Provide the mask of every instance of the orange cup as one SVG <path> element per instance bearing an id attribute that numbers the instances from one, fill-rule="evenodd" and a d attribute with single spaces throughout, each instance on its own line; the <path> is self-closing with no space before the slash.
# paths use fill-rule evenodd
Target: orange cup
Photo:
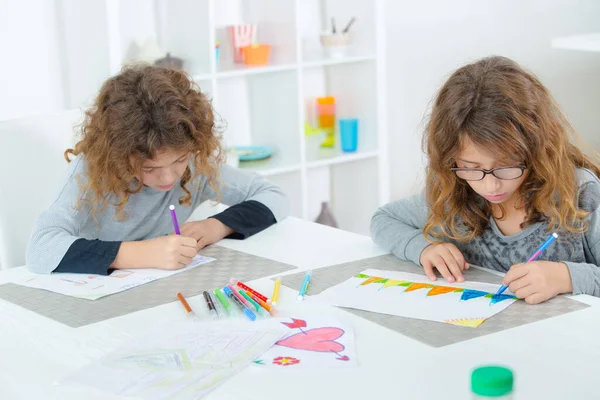
<path id="1" fill-rule="evenodd" d="M 267 65 L 269 62 L 269 58 L 271 47 L 270 45 L 258 44 L 252 44 L 254 45 L 246 46 L 241 48 L 243 53 L 244 61 L 245 65 Z"/>

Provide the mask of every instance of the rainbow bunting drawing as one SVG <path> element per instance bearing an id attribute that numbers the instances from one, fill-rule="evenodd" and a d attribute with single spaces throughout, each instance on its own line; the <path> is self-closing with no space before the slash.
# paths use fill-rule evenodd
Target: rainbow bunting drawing
<path id="1" fill-rule="evenodd" d="M 436 282 L 429 282 L 426 276 L 402 272 L 368 269 L 343 282 L 324 291 L 319 296 L 332 305 L 412 318 L 428 320 L 461 326 L 475 328 L 492 316 L 508 307 L 518 299 L 509 292 L 496 296 L 499 285 L 475 282 L 465 282 L 458 284 L 450 284 L 440 279 Z"/>

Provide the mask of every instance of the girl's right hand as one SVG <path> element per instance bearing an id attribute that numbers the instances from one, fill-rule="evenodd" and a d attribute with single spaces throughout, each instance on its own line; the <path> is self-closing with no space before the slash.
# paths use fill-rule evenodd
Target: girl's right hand
<path id="1" fill-rule="evenodd" d="M 450 243 L 431 244 L 422 251 L 420 258 L 420 262 L 423 267 L 426 274 L 430 280 L 434 281 L 437 279 L 433 268 L 437 269 L 440 273 L 448 282 L 453 283 L 456 281 L 461 282 L 465 281 L 461 271 L 469 268 L 468 264 L 465 260 L 463 255 L 455 245 Z"/>
<path id="2" fill-rule="evenodd" d="M 150 263 L 149 267 L 170 270 L 177 270 L 182 268 L 191 262 L 193 257 L 197 254 L 197 241 L 193 238 L 173 234 L 166 236 L 160 237 L 153 239 L 147 241 L 148 247 L 147 257 Z"/>

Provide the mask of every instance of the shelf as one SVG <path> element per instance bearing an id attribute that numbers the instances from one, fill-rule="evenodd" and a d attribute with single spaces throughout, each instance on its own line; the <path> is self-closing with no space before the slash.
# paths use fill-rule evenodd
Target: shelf
<path id="1" fill-rule="evenodd" d="M 565 37 L 561 37 L 552 39 L 551 44 L 553 48 L 563 49 L 584 51 L 593 52 L 600 52 L 600 33 L 591 33 L 593 34 L 578 35 Z"/>
<path id="2" fill-rule="evenodd" d="M 374 158 L 379 156 L 379 150 L 365 151 L 359 151 L 351 153 L 345 153 L 338 149 L 321 149 L 318 153 L 318 159 L 314 160 L 309 160 L 307 163 L 307 168 L 315 168 L 332 165 L 362 160 L 370 158 Z"/>
<path id="3" fill-rule="evenodd" d="M 300 162 L 290 162 L 291 160 L 283 158 L 277 154 L 265 160 L 249 161 L 239 162 L 239 169 L 258 173 L 264 176 L 273 176 L 300 171 L 301 167 Z"/>
<path id="4" fill-rule="evenodd" d="M 303 62 L 302 65 L 305 68 L 311 68 L 324 66 L 346 64 L 373 61 L 377 58 L 373 55 L 366 55 L 364 56 L 353 56 L 341 58 L 328 58 L 316 59 L 308 61 Z"/>
<path id="5" fill-rule="evenodd" d="M 297 68 L 297 63 L 288 63 L 286 64 L 275 64 L 263 66 L 259 66 L 251 67 L 243 65 L 237 65 L 229 66 L 224 69 L 217 72 L 216 75 L 217 78 L 226 78 L 243 76 L 250 75 L 270 73 L 286 71 L 290 71 Z"/>

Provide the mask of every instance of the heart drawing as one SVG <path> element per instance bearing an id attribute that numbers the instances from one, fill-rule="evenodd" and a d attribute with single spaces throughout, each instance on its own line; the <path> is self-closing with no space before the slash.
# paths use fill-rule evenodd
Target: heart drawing
<path id="1" fill-rule="evenodd" d="M 349 360 L 348 356 L 343 356 L 338 354 L 345 349 L 345 346 L 336 341 L 345 333 L 343 329 L 332 327 L 325 327 L 310 329 L 305 331 L 301 329 L 306 326 L 306 322 L 301 320 L 292 319 L 293 323 L 282 323 L 291 328 L 298 328 L 301 332 L 290 336 L 275 343 L 277 345 L 290 348 L 317 352 L 334 353 L 338 355 L 338 360 L 345 361 Z"/>

